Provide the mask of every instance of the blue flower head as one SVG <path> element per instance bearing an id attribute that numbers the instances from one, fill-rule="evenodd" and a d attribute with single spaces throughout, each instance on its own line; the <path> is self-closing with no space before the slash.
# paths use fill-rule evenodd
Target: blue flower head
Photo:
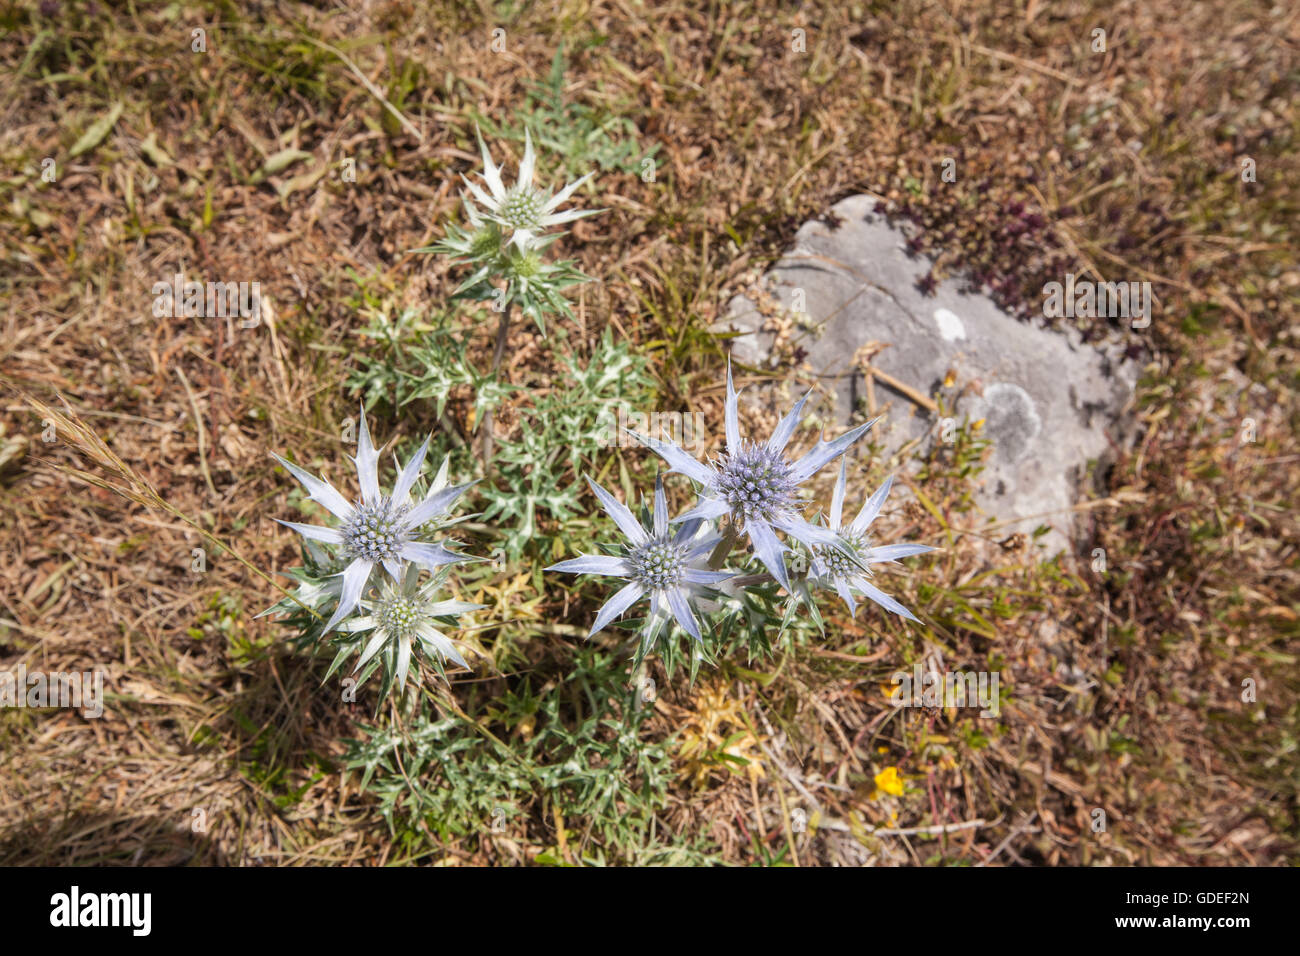
<path id="1" fill-rule="evenodd" d="M 856 613 L 855 590 L 887 610 L 910 620 L 920 622 L 908 609 L 870 583 L 871 565 L 875 563 L 894 562 L 901 558 L 925 553 L 936 550 L 928 545 L 905 543 L 871 547 L 867 530 L 880 512 L 892 486 L 892 478 L 887 478 L 880 488 L 867 500 L 851 524 L 843 527 L 842 518 L 847 476 L 846 462 L 842 462 L 832 499 L 830 518 L 830 530 L 840 537 L 841 547 L 815 547 L 809 570 L 814 581 L 824 587 L 833 588 L 846 603 L 852 615 Z M 857 557 L 851 559 L 846 551 Z"/>
<path id="2" fill-rule="evenodd" d="M 427 542 L 420 538 L 423 528 L 444 514 L 472 483 L 447 488 L 445 462 L 426 497 L 417 503 L 410 493 L 422 467 L 429 443 L 427 438 L 399 474 L 390 495 L 381 494 L 378 478 L 379 454 L 371 439 L 363 410 L 361 415 L 356 457 L 352 459 L 357 471 L 361 492 L 361 501 L 350 502 L 328 482 L 277 456 L 271 456 L 304 485 L 310 498 L 327 508 L 341 523 L 336 529 L 276 520 L 309 539 L 340 546 L 340 557 L 348 563 L 340 575 L 339 605 L 321 633 L 328 633 L 358 606 L 373 569 L 381 565 L 394 581 L 401 582 L 407 561 L 435 572 L 439 567 L 468 560 L 438 543 Z"/>
<path id="3" fill-rule="evenodd" d="M 592 491 L 627 539 L 623 556 L 591 555 L 563 561 L 546 569 L 550 571 L 600 574 L 624 578 L 629 580 L 599 611 L 589 634 L 594 635 L 643 597 L 649 596 L 650 610 L 646 630 L 653 633 L 662 618 L 669 614 L 697 641 L 703 639 L 691 605 L 693 598 L 704 589 L 718 584 L 731 577 L 731 573 L 712 571 L 707 568 L 708 555 L 721 539 L 717 534 L 700 535 L 702 518 L 684 520 L 675 532 L 671 532 L 662 478 L 656 480 L 652 530 L 646 530 L 629 509 L 598 484 L 588 478 Z"/>
<path id="4" fill-rule="evenodd" d="M 841 548 L 841 541 L 831 530 L 811 525 L 801 514 L 805 504 L 801 487 L 821 468 L 843 454 L 879 419 L 863 424 L 830 442 L 821 439 L 809 453 L 791 462 L 784 451 L 800 421 L 809 392 L 785 416 L 765 444 L 740 438 L 737 399 L 729 364 L 725 407 L 726 451 L 719 459 L 708 463 L 697 460 L 676 444 L 629 431 L 635 438 L 661 456 L 670 465 L 670 471 L 687 475 L 699 484 L 699 503 L 676 521 L 729 518 L 740 533 L 748 537 L 760 561 L 784 588 L 791 590 L 784 558 L 787 547 L 776 535 L 779 530 L 810 548 Z"/>

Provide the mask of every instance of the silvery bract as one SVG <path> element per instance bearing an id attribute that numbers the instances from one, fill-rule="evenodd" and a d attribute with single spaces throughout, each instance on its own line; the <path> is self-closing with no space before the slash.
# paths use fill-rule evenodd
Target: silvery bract
<path id="1" fill-rule="evenodd" d="M 309 539 L 340 546 L 340 556 L 348 564 L 342 572 L 339 605 L 321 633 L 327 633 L 356 608 L 374 566 L 381 565 L 396 582 L 403 578 L 403 562 L 410 562 L 435 571 L 439 567 L 468 559 L 438 544 L 419 539 L 423 527 L 444 514 L 471 484 L 446 488 L 446 462 L 426 497 L 416 504 L 409 493 L 419 475 L 430 442 L 428 438 L 400 472 L 390 495 L 381 495 L 378 479 L 378 453 L 372 441 L 362 410 L 357 455 L 352 459 L 357 471 L 362 500 L 352 504 L 331 485 L 278 456 L 272 456 L 306 487 L 310 498 L 327 508 L 342 524 L 334 528 L 279 521 Z"/>
<path id="2" fill-rule="evenodd" d="M 533 187 L 535 157 L 530 135 L 526 129 L 525 154 L 520 164 L 518 183 L 508 188 L 502 183 L 501 170 L 493 162 L 480 134 L 478 138 L 484 165 L 483 177 L 488 191 L 462 176 L 463 181 L 484 209 L 480 212 L 466 196 L 466 211 L 472 225 L 477 229 L 485 220 L 493 222 L 510 232 L 509 242 L 525 253 L 535 245 L 539 232 L 548 227 L 560 225 L 597 212 L 574 210 L 555 212 L 592 174 L 588 173 L 553 196 Z"/>
<path id="3" fill-rule="evenodd" d="M 448 658 L 468 670 L 468 665 L 456 649 L 451 639 L 438 629 L 438 618 L 453 616 L 480 609 L 486 606 L 453 600 L 435 600 L 434 593 L 445 581 L 445 571 L 419 585 L 420 567 L 409 563 L 399 583 L 386 578 L 359 605 L 364 613 L 345 622 L 339 631 L 354 634 L 372 632 L 353 671 L 358 672 L 381 651 L 387 656 L 385 672 L 394 675 L 399 692 L 404 687 L 415 645 L 439 667 Z"/>
<path id="4" fill-rule="evenodd" d="M 643 597 L 650 596 L 650 610 L 645 630 L 653 634 L 664 614 L 670 613 L 682 628 L 698 641 L 703 639 L 691 606 L 691 599 L 703 589 L 726 581 L 732 574 L 708 570 L 707 556 L 722 538 L 714 534 L 697 537 L 703 521 L 697 518 L 684 521 L 675 533 L 671 535 L 662 478 L 656 480 L 652 531 L 647 531 L 627 507 L 619 502 L 600 485 L 588 478 L 589 485 L 627 540 L 626 553 L 621 556 L 585 556 L 561 562 L 545 570 L 573 573 L 601 574 L 629 579 L 629 583 L 616 593 L 599 611 L 588 636 L 594 635 Z"/>
<path id="5" fill-rule="evenodd" d="M 801 418 L 803 408 L 811 392 L 803 397 L 778 425 L 768 442 L 742 441 L 739 432 L 737 399 L 729 364 L 725 408 L 727 452 L 713 463 L 701 463 L 676 444 L 629 431 L 634 437 L 661 456 L 670 465 L 670 471 L 684 474 L 701 485 L 697 507 L 674 520 L 730 518 L 741 533 L 748 536 L 760 561 L 784 588 L 791 590 L 783 555 L 787 547 L 774 532 L 779 529 L 810 548 L 842 546 L 830 529 L 815 527 L 801 516 L 806 501 L 800 496 L 801 485 L 827 464 L 842 454 L 874 424 L 874 420 L 854 429 L 831 442 L 821 441 L 798 461 L 788 461 L 783 453 Z"/>
<path id="6" fill-rule="evenodd" d="M 342 589 L 342 579 L 338 571 L 342 566 L 335 556 L 318 542 L 308 539 L 303 539 L 302 549 L 305 566 L 286 570 L 285 575 L 298 583 L 291 595 L 287 593 L 281 601 L 257 615 L 258 618 L 274 614 L 293 614 L 304 609 L 322 623 L 338 604 Z"/>
<path id="7" fill-rule="evenodd" d="M 891 612 L 921 623 L 913 614 L 897 601 L 876 588 L 867 579 L 872 563 L 895 562 L 900 558 L 926 553 L 935 549 L 927 545 L 906 543 L 869 547 L 868 529 L 880 512 L 891 488 L 893 478 L 887 478 L 880 488 L 867 500 L 854 520 L 846 527 L 841 525 L 847 473 L 846 463 L 842 462 L 839 476 L 834 489 L 830 514 L 830 528 L 856 556 L 856 560 L 849 559 L 842 548 L 815 547 L 810 568 L 811 576 L 822 586 L 833 587 L 855 615 L 857 606 L 853 596 L 854 590 Z"/>

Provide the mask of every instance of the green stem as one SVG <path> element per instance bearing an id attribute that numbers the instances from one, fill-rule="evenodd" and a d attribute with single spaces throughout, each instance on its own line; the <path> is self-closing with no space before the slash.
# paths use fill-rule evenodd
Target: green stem
<path id="1" fill-rule="evenodd" d="M 503 358 L 507 342 L 511 316 L 510 305 L 508 301 L 502 311 L 498 327 L 490 375 L 495 383 Z M 486 474 L 490 470 L 493 447 L 494 412 L 489 408 L 485 413 L 481 426 L 483 430 L 482 443 L 482 457 Z"/>

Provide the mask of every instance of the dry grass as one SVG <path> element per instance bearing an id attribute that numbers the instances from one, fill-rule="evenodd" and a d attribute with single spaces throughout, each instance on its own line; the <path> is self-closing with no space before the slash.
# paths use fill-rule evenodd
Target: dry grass
<path id="1" fill-rule="evenodd" d="M 577 226 L 562 245 L 590 275 L 571 334 L 548 343 L 521 326 L 509 345 L 514 383 L 546 388 L 556 368 L 548 347 L 585 356 L 607 325 L 651 355 L 665 407 L 697 407 L 717 422 L 722 347 L 703 334 L 746 275 L 780 251 L 796 226 L 848 193 L 873 191 L 948 271 L 984 280 L 1010 308 L 1034 309 L 1041 284 L 1065 271 L 1153 281 L 1159 305 L 1148 331 L 1109 329 L 1147 357 L 1138 445 L 1103 476 L 1079 555 L 1104 547 L 1111 570 L 1099 578 L 1083 556 L 1041 566 L 1023 544 L 983 532 L 962 505 L 966 484 L 940 459 L 921 492 L 888 516 L 896 536 L 945 544 L 945 553 L 894 580 L 901 597 L 934 623 L 924 634 L 877 618 L 835 619 L 824 646 L 767 662 L 733 661 L 692 687 L 663 675 L 648 740 L 694 727 L 662 821 L 671 841 L 704 840 L 719 862 L 1273 864 L 1293 859 L 1297 827 L 1297 426 L 1297 50 L 1300 14 L 1253 4 L 1028 4 L 1005 14 L 966 4 L 636 4 L 616 1 L 525 6 L 370 4 L 354 9 L 287 4 L 183 6 L 175 17 L 96 4 L 5 4 L 0 139 L 5 301 L 0 538 L 0 669 L 107 670 L 110 719 L 90 722 L 69 711 L 0 711 L 0 863 L 375 863 L 407 858 L 338 758 L 366 709 L 337 707 L 311 663 L 283 652 L 275 626 L 252 618 L 276 592 L 231 555 L 215 554 L 205 575 L 188 570 L 206 530 L 272 575 L 295 562 L 295 541 L 273 522 L 287 495 L 265 451 L 287 449 L 337 474 L 336 426 L 356 405 L 342 387 L 366 295 L 392 308 L 438 309 L 455 280 L 440 263 L 405 251 L 428 243 L 458 207 L 455 174 L 473 168 L 472 115 L 510 122 L 528 83 L 544 77 L 561 37 L 570 55 L 566 96 L 629 118 L 664 160 L 655 182 L 607 171 L 587 201 L 611 211 Z M 950 669 L 999 667 L 1011 695 L 997 729 L 956 712 L 895 713 L 879 685 L 925 652 Z M 213 320 L 153 318 L 151 286 L 182 267 L 194 277 L 259 280 L 271 313 L 256 331 Z M 523 835 L 436 840 L 414 857 L 459 862 L 530 860 L 547 847 L 570 859 L 584 824 L 559 820 L 536 794 Z M 565 662 L 574 637 L 520 624 L 509 640 L 540 683 Z M 538 616 L 573 627 L 589 621 L 590 603 L 521 583 Z M 101 483 L 123 478 L 74 422 L 82 423 L 170 507 L 123 497 Z M 97 147 L 69 157 L 82 133 L 119 101 L 125 109 Z M 909 787 L 901 797 L 876 791 L 875 773 L 897 765 Z M 435 425 L 429 408 L 386 427 L 411 437 Z M 311 157 L 260 177 L 266 158 L 293 146 Z M 41 424 L 62 397 L 71 416 L 47 445 Z M 789 810 L 808 809 L 815 834 L 792 833 Z M 745 768 L 706 755 L 730 738 Z M 506 26 L 508 53 L 484 52 L 495 25 Z M 958 158 L 958 183 L 939 181 L 941 158 Z M 1088 51 L 1093 27 L 1107 28 L 1109 53 Z M 190 52 L 190 29 L 208 29 L 208 53 Z M 40 181 L 42 158 L 57 159 L 58 183 Z M 1259 181 L 1241 182 L 1240 157 L 1255 159 Z M 355 184 L 337 175 L 342 157 L 357 158 Z M 791 29 L 807 30 L 807 54 L 791 52 Z M 1257 681 L 1258 704 L 1241 703 L 1243 679 Z M 1239 441 L 1245 418 L 1256 422 L 1257 442 Z M 463 681 L 456 698 L 479 701 L 474 681 Z M 1090 829 L 1095 808 L 1107 812 L 1107 832 Z"/>

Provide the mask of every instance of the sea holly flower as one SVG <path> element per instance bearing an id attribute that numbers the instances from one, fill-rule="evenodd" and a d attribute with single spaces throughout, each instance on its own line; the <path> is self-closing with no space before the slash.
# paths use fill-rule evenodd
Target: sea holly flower
<path id="1" fill-rule="evenodd" d="M 715 534 L 698 535 L 703 521 L 697 518 L 684 521 L 675 533 L 670 533 L 667 505 L 661 477 L 656 479 L 652 529 L 647 531 L 629 509 L 589 477 L 587 483 L 628 541 L 622 556 L 591 555 L 563 561 L 545 570 L 583 574 L 597 574 L 626 578 L 629 582 L 600 609 L 589 633 L 589 637 L 601 630 L 643 597 L 649 596 L 651 607 L 645 630 L 652 635 L 669 613 L 685 631 L 698 641 L 703 640 L 691 603 L 706 588 L 722 583 L 732 577 L 731 573 L 708 570 L 707 557 L 722 538 Z"/>
<path id="2" fill-rule="evenodd" d="M 436 599 L 435 593 L 445 582 L 447 572 L 445 568 L 423 584 L 418 583 L 421 573 L 419 565 L 407 564 L 399 582 L 385 578 L 358 604 L 364 613 L 345 622 L 340 628 L 341 633 L 360 635 L 370 632 L 354 670 L 358 673 L 379 655 L 377 663 L 383 662 L 386 681 L 394 678 L 399 692 L 404 688 L 414 650 L 418 648 L 441 673 L 444 661 L 449 659 L 468 670 L 468 665 L 448 636 L 439 629 L 442 619 L 481 609 L 486 605 Z M 330 669 L 331 674 L 346 655 L 360 648 L 360 639 L 344 644 Z"/>
<path id="3" fill-rule="evenodd" d="M 645 436 L 629 429 L 629 433 L 668 462 L 671 471 L 687 475 L 700 485 L 698 505 L 675 520 L 730 518 L 734 528 L 748 537 L 760 561 L 784 588 L 791 589 L 783 554 L 788 548 L 775 534 L 778 529 L 808 547 L 841 548 L 842 544 L 830 530 L 812 525 L 801 514 L 806 503 L 801 494 L 801 486 L 825 465 L 846 452 L 877 420 L 870 421 L 830 442 L 822 440 L 804 456 L 793 462 L 785 458 L 785 449 L 801 419 L 804 406 L 812 392 L 806 394 L 782 420 L 766 443 L 740 439 L 737 394 L 728 364 L 725 410 L 726 453 L 711 463 L 700 462 L 675 443 Z"/>
<path id="4" fill-rule="evenodd" d="M 594 214 L 600 210 L 556 212 L 558 208 L 591 177 L 591 172 L 553 194 L 534 188 L 535 156 L 529 132 L 525 129 L 525 152 L 520 164 L 518 182 L 507 188 L 503 183 L 501 169 L 495 165 L 480 133 L 478 139 L 484 164 L 483 177 L 487 190 L 461 176 L 473 197 L 482 205 L 482 212 L 468 198 L 464 197 L 467 215 L 472 226 L 479 229 L 485 221 L 495 223 L 510 234 L 508 242 L 523 253 L 534 247 L 542 230 Z"/>
<path id="5" fill-rule="evenodd" d="M 563 294 L 564 290 L 587 281 L 588 277 L 573 267 L 571 261 L 547 262 L 539 254 L 540 245 L 523 252 L 510 248 L 505 257 L 507 266 L 503 273 L 506 280 L 505 300 L 519 302 L 523 314 L 536 322 L 540 330 L 545 334 L 545 314 L 556 313 L 572 317 L 570 307 Z"/>
<path id="6" fill-rule="evenodd" d="M 462 176 L 468 191 L 462 193 L 468 229 L 449 222 L 445 237 L 432 245 L 414 250 L 451 256 L 454 262 L 472 266 L 472 271 L 453 292 L 453 299 L 492 300 L 494 310 L 502 314 L 498 342 L 508 334 L 510 307 L 517 304 L 524 315 L 533 319 L 545 336 L 545 316 L 552 313 L 571 318 L 573 313 L 564 295 L 566 289 L 591 279 L 578 270 L 572 260 L 548 261 L 543 255 L 563 233 L 546 230 L 604 210 L 560 210 L 560 206 L 591 177 L 589 173 L 554 194 L 534 187 L 536 159 L 530 133 L 525 129 L 525 152 L 519 168 L 519 181 L 508 188 L 503 181 L 501 168 L 495 165 L 480 133 L 476 132 L 483 159 L 482 186 Z M 493 365 L 493 378 L 499 363 L 499 351 Z"/>
<path id="7" fill-rule="evenodd" d="M 405 561 L 436 571 L 441 566 L 469 559 L 448 549 L 440 543 L 421 540 L 424 527 L 443 515 L 472 483 L 453 487 L 446 487 L 446 462 L 426 497 L 416 504 L 410 493 L 425 458 L 429 442 L 428 437 L 400 472 L 389 496 L 381 494 L 378 478 L 378 452 L 371 439 L 363 409 L 361 414 L 357 453 L 353 460 L 361 490 L 361 501 L 350 502 L 328 482 L 275 455 L 271 456 L 304 485 L 310 498 L 322 505 L 341 522 L 337 529 L 277 520 L 311 540 L 338 546 L 347 567 L 340 573 L 339 605 L 321 633 L 328 633 L 357 607 L 373 569 L 381 565 L 394 580 L 402 580 Z"/>
<path id="8" fill-rule="evenodd" d="M 840 472 L 834 489 L 830 514 L 830 528 L 856 557 L 851 559 L 845 552 L 845 548 L 819 547 L 813 549 L 813 556 L 809 569 L 811 577 L 822 586 L 834 588 L 847 605 L 852 615 L 856 614 L 855 590 L 887 610 L 910 620 L 922 623 L 908 609 L 869 582 L 872 563 L 897 562 L 900 558 L 926 553 L 936 549 L 923 544 L 905 543 L 871 547 L 867 530 L 880 512 L 892 486 L 892 477 L 886 479 L 879 489 L 865 502 L 855 519 L 847 526 L 841 525 L 847 474 L 846 463 L 842 461 Z"/>
<path id="9" fill-rule="evenodd" d="M 414 250 L 418 252 L 435 252 L 453 257 L 453 261 L 475 263 L 479 266 L 472 275 L 461 284 L 452 295 L 459 295 L 481 284 L 492 275 L 499 265 L 498 261 L 502 251 L 502 232 L 495 223 L 485 223 L 467 203 L 471 230 L 464 229 L 453 223 L 447 224 L 447 235 L 432 246 Z"/>

